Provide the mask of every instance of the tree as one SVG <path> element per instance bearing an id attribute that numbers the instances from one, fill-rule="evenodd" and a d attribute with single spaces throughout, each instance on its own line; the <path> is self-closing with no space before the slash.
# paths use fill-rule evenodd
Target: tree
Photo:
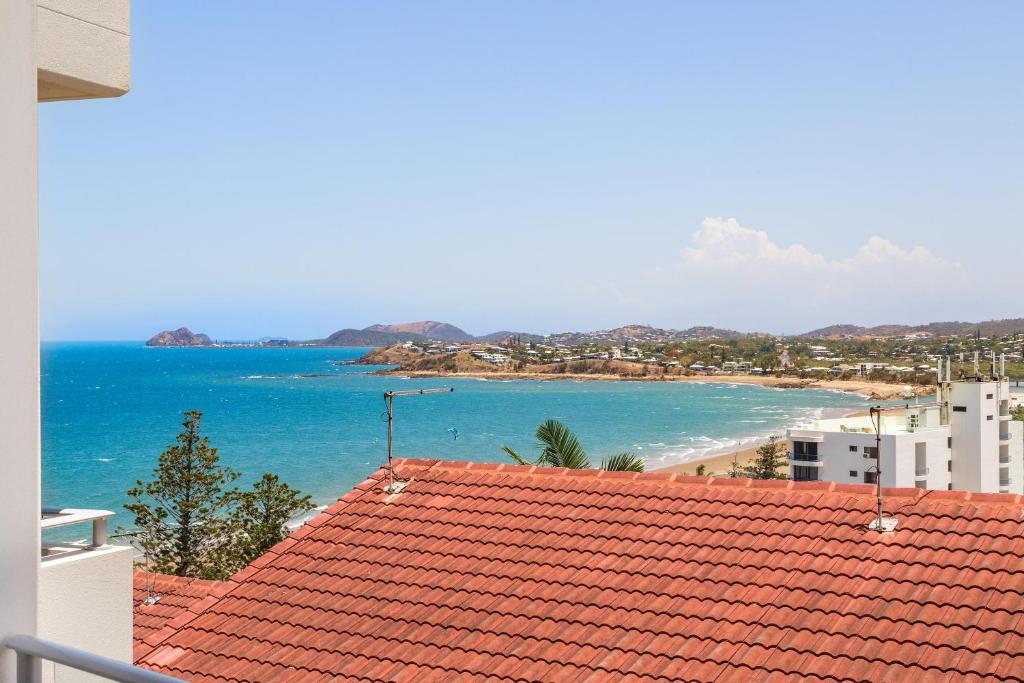
<path id="1" fill-rule="evenodd" d="M 200 432 L 202 412 L 194 410 L 185 413 L 177 443 L 160 454 L 151 482 L 138 481 L 128 494 L 132 501 L 124 507 L 134 514 L 135 531 L 126 534 L 134 537 L 154 571 L 167 574 L 224 580 L 287 536 L 286 522 L 295 514 L 307 511 L 313 507 L 311 498 L 281 482 L 276 475 L 267 473 L 248 491 L 240 492 L 231 485 L 240 474 L 220 464 L 218 452 Z"/>
<path id="2" fill-rule="evenodd" d="M 565 424 L 557 420 L 549 419 L 540 425 L 536 431 L 537 445 L 541 450 L 540 456 L 532 462 L 523 457 L 506 444 L 500 448 L 519 464 L 527 464 L 550 467 L 562 467 L 572 469 L 589 469 L 593 466 L 576 436 Z M 610 471 L 627 471 L 642 472 L 644 468 L 643 460 L 631 452 L 622 452 L 602 461 L 601 468 Z"/>
<path id="3" fill-rule="evenodd" d="M 786 479 L 787 475 L 778 471 L 786 466 L 789 453 L 788 448 L 785 442 L 780 442 L 776 436 L 771 435 L 768 442 L 757 448 L 755 458 L 751 463 L 740 468 L 744 475 L 754 479 Z"/>
<path id="4" fill-rule="evenodd" d="M 1012 412 L 1013 420 L 1020 421 L 1024 421 L 1024 404 L 1020 404 Z"/>
<path id="5" fill-rule="evenodd" d="M 239 476 L 237 472 L 220 464 L 217 449 L 209 446 L 207 437 L 200 435 L 201 411 L 192 410 L 184 414 L 183 429 L 176 439 L 177 443 L 161 453 L 151 481 L 137 480 L 136 486 L 127 492 L 132 501 L 124 507 L 133 514 L 138 542 L 156 572 L 213 579 L 225 579 L 231 574 L 230 549 L 235 540 L 236 530 L 228 514 L 237 496 L 236 488 L 228 488 Z"/>
<path id="6" fill-rule="evenodd" d="M 699 476 L 704 476 L 706 471 L 706 465 L 704 464 L 699 464 L 696 468 L 696 475 Z"/>
<path id="7" fill-rule="evenodd" d="M 239 564 L 245 566 L 288 536 L 286 522 L 297 514 L 305 512 L 313 508 L 312 498 L 280 481 L 277 475 L 265 472 L 261 479 L 253 485 L 252 490 L 240 493 L 238 504 L 233 515 L 233 525 L 240 530 L 238 546 Z"/>

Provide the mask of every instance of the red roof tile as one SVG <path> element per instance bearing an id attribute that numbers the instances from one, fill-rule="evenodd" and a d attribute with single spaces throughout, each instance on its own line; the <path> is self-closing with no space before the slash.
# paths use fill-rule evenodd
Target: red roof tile
<path id="1" fill-rule="evenodd" d="M 886 490 L 886 510 L 900 521 L 895 532 L 879 534 L 868 529 L 875 503 L 873 487 L 582 472 L 461 462 L 396 461 L 396 473 L 409 483 L 399 495 L 383 493 L 381 471 L 227 583 L 199 582 L 174 590 L 181 579 L 166 576 L 169 599 L 138 609 L 139 664 L 190 680 L 320 680 L 332 677 L 407 680 L 483 677 L 536 680 L 601 677 L 623 680 L 789 680 L 801 679 L 932 680 L 975 676 L 1022 680 L 1024 669 L 1024 505 L 1019 497 Z"/>
<path id="2" fill-rule="evenodd" d="M 133 635 L 136 656 L 148 650 L 142 642 L 185 614 L 201 608 L 199 604 L 210 595 L 211 590 L 226 585 L 222 582 L 175 576 L 136 570 L 133 577 L 134 626 Z"/>

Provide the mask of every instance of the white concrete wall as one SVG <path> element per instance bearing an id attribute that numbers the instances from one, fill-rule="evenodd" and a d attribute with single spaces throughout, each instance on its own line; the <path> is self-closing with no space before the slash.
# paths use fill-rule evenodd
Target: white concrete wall
<path id="1" fill-rule="evenodd" d="M 132 588 L 133 551 L 130 547 L 111 546 L 98 549 L 72 553 L 44 560 L 39 570 L 38 630 L 41 637 L 92 653 L 116 659 L 128 663 L 132 662 L 133 598 Z M 47 662 L 43 662 L 44 683 L 51 681 L 62 683 L 95 682 L 103 679 Z"/>
<path id="2" fill-rule="evenodd" d="M 40 475 L 39 423 L 38 249 L 37 226 L 37 74 L 35 56 L 35 27 L 36 7 L 33 0 L 0 0 L 0 318 L 4 325 L 0 340 L 0 459 L 3 474 L 0 478 L 0 639 L 13 633 L 35 634 L 39 553 Z M 0 681 L 14 681 L 14 655 L 0 647 Z"/>
<path id="3" fill-rule="evenodd" d="M 999 408 L 997 399 L 999 387 L 997 382 L 953 382 L 951 386 L 950 403 L 950 422 L 953 439 L 952 457 L 953 461 L 953 489 L 995 493 L 999 491 Z M 964 407 L 967 411 L 957 411 L 956 407 Z M 986 419 L 990 415 L 994 416 L 992 420 Z"/>

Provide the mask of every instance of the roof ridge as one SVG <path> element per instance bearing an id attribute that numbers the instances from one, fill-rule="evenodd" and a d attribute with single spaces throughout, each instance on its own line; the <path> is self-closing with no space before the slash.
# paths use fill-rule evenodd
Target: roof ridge
<path id="1" fill-rule="evenodd" d="M 656 470 L 648 472 L 617 472 L 598 469 L 576 469 L 512 464 L 499 462 L 446 460 L 423 458 L 395 458 L 392 467 L 423 466 L 433 470 L 463 471 L 475 473 L 494 473 L 524 475 L 536 475 L 571 478 L 596 478 L 602 480 L 619 480 L 632 483 L 671 484 L 683 484 L 708 487 L 728 487 L 800 492 L 845 493 L 856 495 L 876 495 L 877 489 L 874 484 L 851 483 L 847 484 L 830 481 L 815 481 L 799 482 L 786 479 L 765 480 L 743 477 L 690 476 Z M 895 487 L 882 487 L 883 497 L 916 499 L 927 498 L 937 501 L 1020 505 L 1024 504 L 1024 495 L 1008 493 L 985 493 L 957 490 L 945 491 Z"/>

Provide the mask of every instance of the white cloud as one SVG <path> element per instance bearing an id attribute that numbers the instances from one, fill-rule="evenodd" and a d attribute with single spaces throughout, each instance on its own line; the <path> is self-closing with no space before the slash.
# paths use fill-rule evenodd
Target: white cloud
<path id="1" fill-rule="evenodd" d="M 649 267 L 631 281 L 619 280 L 623 301 L 633 299 L 643 303 L 629 306 L 608 298 L 609 317 L 661 321 L 664 326 L 685 327 L 694 324 L 712 324 L 735 329 L 796 332 L 836 322 L 871 324 L 890 322 L 913 322 L 970 317 L 977 291 L 976 278 L 956 261 L 937 255 L 924 246 L 903 246 L 878 235 L 851 235 L 840 252 L 828 254 L 802 243 L 782 244 L 764 231 L 743 226 L 734 218 L 709 217 L 693 232 L 678 258 L 661 266 Z"/>
<path id="2" fill-rule="evenodd" d="M 769 267 L 784 267 L 842 274 L 861 272 L 865 269 L 882 268 L 894 275 L 901 271 L 905 275 L 915 275 L 959 268 L 959 264 L 936 256 L 923 246 L 916 246 L 908 250 L 880 236 L 872 236 L 851 255 L 840 258 L 829 258 L 801 244 L 782 246 L 772 241 L 766 232 L 744 227 L 734 217 L 729 219 L 709 217 L 702 222 L 701 228 L 691 235 L 690 244 L 683 252 L 684 264 L 714 270 L 722 266 L 730 267 L 742 265 L 746 268 Z"/>

